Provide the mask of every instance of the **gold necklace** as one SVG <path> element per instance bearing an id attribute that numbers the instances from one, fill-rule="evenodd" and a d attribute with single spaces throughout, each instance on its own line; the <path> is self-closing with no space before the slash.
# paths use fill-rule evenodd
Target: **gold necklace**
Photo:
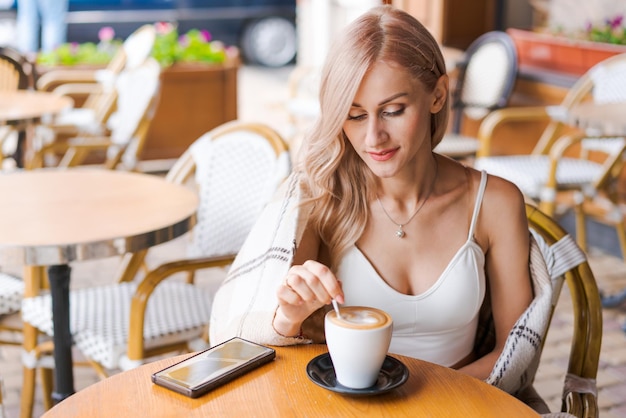
<path id="1" fill-rule="evenodd" d="M 399 223 L 393 220 L 393 219 L 388 213 L 385 209 L 380 199 L 377 194 L 377 199 L 380 206 L 382 210 L 391 222 L 395 224 L 399 228 L 395 231 L 395 235 L 399 238 L 403 238 L 406 234 L 402 228 L 411 222 L 411 221 L 417 214 L 422 208 L 432 193 L 437 176 L 438 170 L 438 164 L 435 158 L 435 174 L 429 190 L 427 195 L 422 201 L 415 211 L 405 223 Z"/>

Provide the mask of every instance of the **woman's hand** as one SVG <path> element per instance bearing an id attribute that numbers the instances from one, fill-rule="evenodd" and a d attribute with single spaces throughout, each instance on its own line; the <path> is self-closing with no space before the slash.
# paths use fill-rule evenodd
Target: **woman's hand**
<path id="1" fill-rule="evenodd" d="M 344 302 L 343 294 L 340 283 L 331 270 L 325 265 L 313 260 L 309 260 L 300 265 L 295 265 L 291 267 L 283 282 L 277 290 L 277 295 L 279 304 L 273 324 L 276 331 L 285 336 L 295 336 L 299 334 L 301 326 L 305 319 L 322 306 L 330 304 L 333 298 L 340 303 Z"/>

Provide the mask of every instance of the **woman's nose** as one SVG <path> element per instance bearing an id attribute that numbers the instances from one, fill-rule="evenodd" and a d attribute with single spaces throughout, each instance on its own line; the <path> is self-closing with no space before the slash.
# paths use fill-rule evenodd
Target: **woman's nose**
<path id="1" fill-rule="evenodd" d="M 368 121 L 366 136 L 366 144 L 371 147 L 374 147 L 380 144 L 385 142 L 387 138 L 384 128 L 384 123 L 378 118 L 370 118 Z"/>

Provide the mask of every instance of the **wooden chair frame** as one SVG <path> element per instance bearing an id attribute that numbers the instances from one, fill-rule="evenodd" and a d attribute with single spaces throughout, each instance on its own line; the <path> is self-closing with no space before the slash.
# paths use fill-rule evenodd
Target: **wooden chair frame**
<path id="1" fill-rule="evenodd" d="M 595 384 L 598 369 L 602 337 L 602 311 L 600 297 L 595 279 L 587 260 L 570 269 L 563 275 L 572 298 L 573 318 L 573 337 L 562 399 L 562 412 L 567 412 L 579 418 L 597 418 L 599 413 L 597 395 Z M 548 245 L 552 245 L 569 234 L 555 221 L 532 204 L 526 203 L 526 213 L 530 228 L 539 234 Z M 558 295 L 562 289 L 558 288 L 553 290 Z"/>

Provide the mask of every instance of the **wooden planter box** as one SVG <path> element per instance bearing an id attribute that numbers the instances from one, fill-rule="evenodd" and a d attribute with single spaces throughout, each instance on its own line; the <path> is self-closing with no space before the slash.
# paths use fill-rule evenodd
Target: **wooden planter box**
<path id="1" fill-rule="evenodd" d="M 200 64 L 176 64 L 163 70 L 161 74 L 161 88 L 159 100 L 140 160 L 170 159 L 179 157 L 193 141 L 209 130 L 223 123 L 237 118 L 237 75 L 240 61 L 235 60 L 222 65 Z"/>
<path id="2" fill-rule="evenodd" d="M 565 73 L 571 75 L 580 76 L 589 70 L 592 66 L 609 57 L 622 53 L 626 53 L 626 46 L 571 39 L 538 32 L 516 29 L 507 29 L 507 33 L 512 37 L 517 49 L 519 65 L 540 69 Z"/>

